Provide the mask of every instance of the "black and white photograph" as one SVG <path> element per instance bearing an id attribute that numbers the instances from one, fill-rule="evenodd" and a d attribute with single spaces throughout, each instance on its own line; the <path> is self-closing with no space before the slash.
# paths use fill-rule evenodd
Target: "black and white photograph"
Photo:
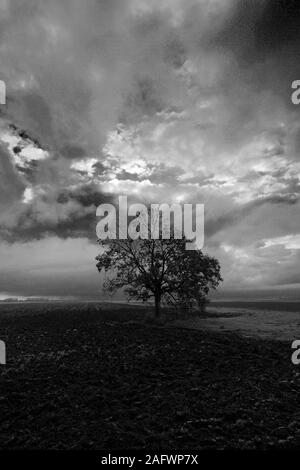
<path id="1" fill-rule="evenodd" d="M 0 0 L 0 453 L 29 455 L 62 451 L 68 455 L 93 455 L 93 469 L 109 465 L 133 468 L 143 465 L 201 465 L 204 453 L 279 451 L 300 451 L 300 0 Z"/>

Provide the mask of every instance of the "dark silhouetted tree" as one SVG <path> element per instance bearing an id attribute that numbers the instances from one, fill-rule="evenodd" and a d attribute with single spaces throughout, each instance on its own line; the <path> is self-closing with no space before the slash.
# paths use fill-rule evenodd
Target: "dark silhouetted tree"
<path id="1" fill-rule="evenodd" d="M 161 239 L 155 240 L 119 240 L 99 241 L 104 251 L 96 257 L 99 272 L 104 271 L 109 274 L 105 284 L 106 291 L 113 292 L 123 288 L 130 299 L 144 300 L 154 299 L 156 316 L 159 318 L 162 302 L 176 306 L 191 307 L 197 303 L 201 311 L 204 307 L 209 289 L 216 289 L 222 279 L 220 273 L 220 266 L 218 260 L 203 254 L 201 250 L 185 250 L 186 239 L 172 239 L 166 240 Z"/>

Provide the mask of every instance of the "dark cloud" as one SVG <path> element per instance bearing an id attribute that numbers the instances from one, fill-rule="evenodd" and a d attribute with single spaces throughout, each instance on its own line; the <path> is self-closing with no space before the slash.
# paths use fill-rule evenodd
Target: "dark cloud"
<path id="1" fill-rule="evenodd" d="M 4 240 L 11 242 L 36 240 L 55 235 L 62 238 L 87 238 L 91 240 L 96 240 L 96 234 L 95 229 L 97 221 L 96 216 L 96 209 L 100 203 L 114 202 L 114 198 L 109 195 L 105 195 L 93 185 L 82 185 L 73 190 L 66 190 L 59 193 L 51 192 L 39 195 L 30 203 L 22 203 L 15 207 L 13 213 L 8 213 L 6 217 L 3 217 L 0 229 L 0 237 Z"/>
<path id="2" fill-rule="evenodd" d="M 300 6 L 298 0 L 243 0 L 236 3 L 227 21 L 222 24 L 219 29 L 213 30 L 207 35 L 206 44 L 210 47 L 217 48 L 228 49 L 234 53 L 242 63 L 246 63 L 250 61 L 261 60 L 282 51 L 286 51 L 288 47 L 293 47 L 300 42 L 299 36 L 300 18 Z"/>
<path id="3" fill-rule="evenodd" d="M 142 78 L 137 80 L 133 87 L 134 91 L 130 93 L 126 99 L 125 108 L 123 112 L 120 116 L 121 120 L 126 123 L 136 122 L 139 119 L 146 115 L 150 116 L 163 110 L 166 105 L 164 102 L 164 98 L 160 91 L 160 84 L 156 82 L 152 79 L 147 77 Z"/>
<path id="4" fill-rule="evenodd" d="M 300 26 L 300 3 L 296 0 L 269 0 L 266 5 L 261 16 L 255 26 L 255 45 L 259 52 L 263 52 L 264 54 L 268 54 L 277 50 L 285 48 L 291 45 L 300 44 L 299 32 Z"/>
<path id="5" fill-rule="evenodd" d="M 275 195 L 259 199 L 241 206 L 236 205 L 233 210 L 222 215 L 216 218 L 207 218 L 205 226 L 205 233 L 207 237 L 211 237 L 220 231 L 226 229 L 226 227 L 235 227 L 243 223 L 243 220 L 254 212 L 258 208 L 265 205 L 269 204 L 278 205 L 295 205 L 300 201 L 300 196 L 288 195 L 280 196 L 282 195 Z"/>
<path id="6" fill-rule="evenodd" d="M 86 155 L 86 150 L 83 148 L 79 146 L 73 145 L 67 145 L 63 147 L 60 152 L 63 157 L 71 159 L 81 159 L 85 157 Z"/>
<path id="7" fill-rule="evenodd" d="M 29 92 L 18 92 L 13 94 L 13 96 L 9 95 L 7 109 L 7 118 L 12 119 L 15 125 L 25 129 L 29 129 L 32 134 L 31 140 L 35 140 L 33 136 L 38 136 L 39 140 L 39 144 L 46 146 L 51 146 L 53 149 L 54 140 L 53 125 L 51 111 L 44 98 L 37 93 Z M 29 137 L 24 129 L 23 132 L 23 138 Z"/>
<path id="8" fill-rule="evenodd" d="M 7 150 L 0 144 L 0 207 L 4 208 L 11 205 L 14 202 L 19 199 L 20 195 L 22 195 L 25 186 L 13 165 L 9 154 Z"/>

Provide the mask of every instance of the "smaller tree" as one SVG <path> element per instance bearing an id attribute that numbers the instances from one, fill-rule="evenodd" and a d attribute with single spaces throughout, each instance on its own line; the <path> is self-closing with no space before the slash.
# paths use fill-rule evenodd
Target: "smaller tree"
<path id="1" fill-rule="evenodd" d="M 216 289 L 222 279 L 220 273 L 220 266 L 218 260 L 203 254 L 201 250 L 185 250 L 186 239 L 172 239 L 143 240 L 139 239 L 99 241 L 104 251 L 96 257 L 97 262 L 96 266 L 99 272 L 103 271 L 111 274 L 105 283 L 105 289 L 111 293 L 119 289 L 123 288 L 130 299 L 144 300 L 154 299 L 156 316 L 159 317 L 161 309 L 161 303 L 191 307 L 196 304 L 202 312 L 210 289 Z"/>

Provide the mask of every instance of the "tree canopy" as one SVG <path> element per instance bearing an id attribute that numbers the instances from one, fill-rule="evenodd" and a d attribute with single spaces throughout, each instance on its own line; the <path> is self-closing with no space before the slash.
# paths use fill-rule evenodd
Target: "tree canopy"
<path id="1" fill-rule="evenodd" d="M 103 252 L 96 257 L 98 271 L 109 272 L 109 277 L 105 283 L 105 290 L 112 293 L 122 287 L 130 299 L 143 300 L 154 299 L 156 316 L 160 315 L 161 303 L 190 306 L 196 303 L 201 308 L 210 289 L 216 289 L 221 281 L 220 266 L 218 260 L 205 254 L 200 250 L 185 250 L 186 239 L 169 239 L 144 240 L 138 239 L 99 241 L 103 248 Z"/>

